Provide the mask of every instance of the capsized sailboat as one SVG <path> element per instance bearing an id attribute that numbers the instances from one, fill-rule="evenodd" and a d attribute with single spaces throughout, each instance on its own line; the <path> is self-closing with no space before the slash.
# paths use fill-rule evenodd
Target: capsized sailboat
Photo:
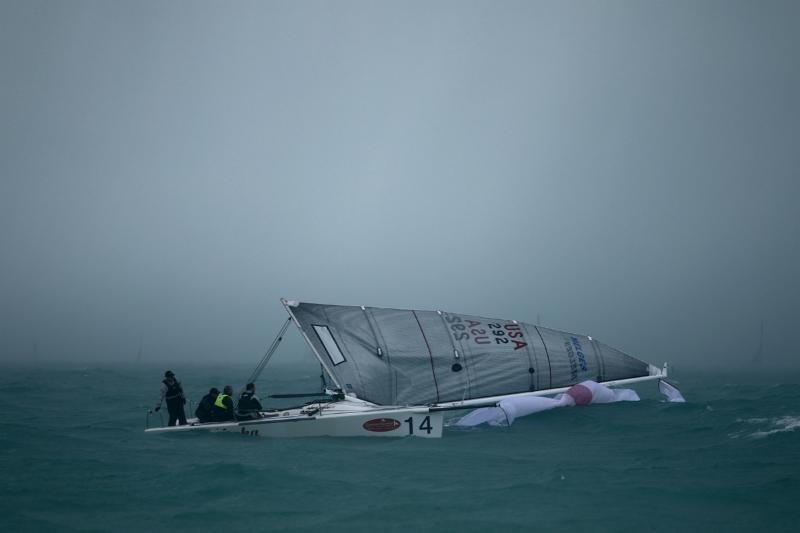
<path id="1" fill-rule="evenodd" d="M 608 346 L 588 336 L 569 333 L 522 322 L 446 312 L 319 304 L 281 299 L 289 318 L 248 381 L 255 381 L 275 351 L 290 323 L 294 323 L 318 360 L 333 385 L 320 394 L 321 398 L 296 408 L 261 413 L 261 418 L 220 423 L 200 423 L 190 419 L 190 425 L 147 429 L 149 433 L 197 431 L 234 432 L 249 435 L 283 437 L 320 436 L 442 437 L 443 413 L 452 410 L 494 406 L 507 399 L 553 395 L 564 392 L 574 385 L 590 380 L 610 387 L 650 380 L 662 380 L 667 377 L 667 367 L 659 368 Z"/>

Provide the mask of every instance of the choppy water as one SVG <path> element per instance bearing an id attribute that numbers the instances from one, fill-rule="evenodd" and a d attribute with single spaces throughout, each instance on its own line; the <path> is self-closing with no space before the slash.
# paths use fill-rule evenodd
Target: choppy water
<path id="1" fill-rule="evenodd" d="M 662 404 L 652 383 L 638 386 L 643 402 L 555 410 L 520 419 L 510 428 L 445 429 L 444 439 L 263 439 L 230 434 L 144 436 L 145 410 L 156 399 L 162 368 L 140 367 L 63 366 L 49 369 L 3 368 L 0 380 L 4 407 L 0 420 L 0 521 L 8 531 L 160 531 L 164 530 L 287 531 L 529 531 L 533 530 L 654 531 L 796 531 L 800 515 L 800 383 L 797 375 L 718 375 L 685 370 L 677 376 L 689 404 Z M 250 368 L 173 368 L 195 401 L 210 387 L 244 380 Z M 265 383 L 273 393 L 315 389 L 317 376 L 290 377 L 279 369 Z"/>

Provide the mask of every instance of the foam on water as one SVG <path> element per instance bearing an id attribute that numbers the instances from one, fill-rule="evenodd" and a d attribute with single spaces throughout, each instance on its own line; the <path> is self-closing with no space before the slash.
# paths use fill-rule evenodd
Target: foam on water
<path id="1" fill-rule="evenodd" d="M 791 432 L 800 428 L 800 416 L 783 416 L 774 418 L 761 418 L 739 419 L 736 421 L 751 425 L 759 426 L 763 428 L 749 433 L 745 432 L 731 434 L 732 437 L 737 438 L 743 435 L 752 438 L 762 438 L 781 433 Z"/>

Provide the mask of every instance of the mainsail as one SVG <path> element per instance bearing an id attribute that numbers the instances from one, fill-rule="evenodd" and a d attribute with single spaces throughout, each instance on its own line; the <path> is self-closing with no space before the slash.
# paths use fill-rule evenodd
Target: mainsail
<path id="1" fill-rule="evenodd" d="M 318 304 L 283 300 L 284 304 L 330 376 L 346 392 L 356 394 L 359 398 L 381 405 L 420 405 L 468 400 L 567 387 L 588 380 L 606 382 L 648 376 L 654 367 L 585 335 L 574 334 L 516 321 L 445 312 Z"/>

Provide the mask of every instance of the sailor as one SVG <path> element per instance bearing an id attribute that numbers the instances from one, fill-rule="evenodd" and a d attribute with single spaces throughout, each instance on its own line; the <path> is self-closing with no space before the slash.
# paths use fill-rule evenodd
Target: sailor
<path id="1" fill-rule="evenodd" d="M 255 392 L 255 387 L 254 383 L 248 383 L 246 386 L 246 390 L 241 394 L 237 408 L 237 417 L 241 419 L 249 419 L 260 418 L 260 412 L 263 408 L 259 399 Z"/>
<path id="2" fill-rule="evenodd" d="M 195 412 L 196 417 L 200 423 L 206 423 L 212 421 L 212 410 L 217 397 L 219 394 L 219 390 L 215 387 L 210 389 L 209 393 L 202 398 Z"/>
<path id="3" fill-rule="evenodd" d="M 160 410 L 163 401 L 166 400 L 169 416 L 169 426 L 174 426 L 178 423 L 185 426 L 187 422 L 184 410 L 184 405 L 186 401 L 181 384 L 175 377 L 175 375 L 170 369 L 163 374 L 165 378 L 162 382 L 160 398 L 155 408 L 156 412 Z"/>
<path id="4" fill-rule="evenodd" d="M 212 409 L 212 420 L 216 422 L 235 420 L 234 407 L 231 397 L 233 393 L 233 389 L 231 385 L 226 385 L 221 393 L 217 396 Z"/>

